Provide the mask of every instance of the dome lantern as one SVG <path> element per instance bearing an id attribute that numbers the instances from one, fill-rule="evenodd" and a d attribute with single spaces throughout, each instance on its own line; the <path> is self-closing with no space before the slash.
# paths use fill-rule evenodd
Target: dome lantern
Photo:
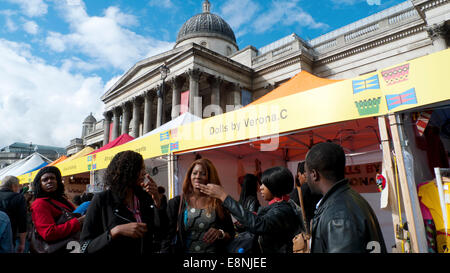
<path id="1" fill-rule="evenodd" d="M 196 43 L 212 50 L 227 56 L 229 51 L 234 52 L 238 50 L 238 48 L 235 35 L 229 24 L 222 18 L 218 15 L 211 13 L 211 5 L 209 1 L 205 0 L 202 4 L 202 13 L 197 14 L 192 17 L 183 24 L 178 33 L 175 46 L 176 47 L 190 43 Z"/>
<path id="2" fill-rule="evenodd" d="M 210 13 L 210 4 L 208 0 L 205 0 L 203 3 L 203 13 Z"/>

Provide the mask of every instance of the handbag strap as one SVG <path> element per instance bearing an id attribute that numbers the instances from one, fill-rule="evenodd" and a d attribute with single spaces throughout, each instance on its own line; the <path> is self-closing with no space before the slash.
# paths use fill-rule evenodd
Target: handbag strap
<path id="1" fill-rule="evenodd" d="M 177 233 L 180 229 L 180 224 L 178 220 L 181 214 L 183 201 L 184 200 L 184 196 L 182 195 L 180 195 L 180 199 L 178 211 L 177 218 Z"/>
<path id="2" fill-rule="evenodd" d="M 45 200 L 53 206 L 59 210 L 61 210 L 63 212 L 71 212 L 65 208 L 62 207 L 57 205 L 49 200 L 50 199 L 43 199 Z"/>
<path id="3" fill-rule="evenodd" d="M 298 195 L 301 207 L 302 212 L 302 216 L 305 227 L 306 233 L 309 234 L 309 230 L 305 214 L 305 211 L 303 201 L 302 192 L 300 187 L 296 185 Z"/>

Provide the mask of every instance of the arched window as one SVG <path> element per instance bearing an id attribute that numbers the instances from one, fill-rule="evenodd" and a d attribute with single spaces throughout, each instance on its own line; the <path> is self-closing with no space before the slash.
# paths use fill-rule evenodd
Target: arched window
<path id="1" fill-rule="evenodd" d="M 227 56 L 231 55 L 233 53 L 231 47 L 229 46 L 228 45 L 226 49 L 227 55 Z"/>

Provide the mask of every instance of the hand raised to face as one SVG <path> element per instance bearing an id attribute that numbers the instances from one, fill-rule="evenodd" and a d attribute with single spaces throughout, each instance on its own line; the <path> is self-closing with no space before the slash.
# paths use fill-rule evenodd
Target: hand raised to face
<path id="1" fill-rule="evenodd" d="M 205 185 L 197 183 L 194 183 L 194 187 L 198 189 L 203 193 L 214 198 L 221 199 L 219 200 L 224 201 L 228 194 L 224 191 L 223 187 L 220 186 L 215 184 L 209 184 Z"/>
<path id="2" fill-rule="evenodd" d="M 145 178 L 141 185 L 146 192 L 150 194 L 155 202 L 155 204 L 158 208 L 159 207 L 160 201 L 160 197 L 158 191 L 158 187 L 155 181 L 151 178 L 149 174 L 145 174 Z"/>

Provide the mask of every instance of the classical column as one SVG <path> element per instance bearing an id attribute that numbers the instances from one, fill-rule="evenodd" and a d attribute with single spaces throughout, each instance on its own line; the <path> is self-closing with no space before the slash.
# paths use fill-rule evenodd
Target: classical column
<path id="1" fill-rule="evenodd" d="M 241 85 L 238 83 L 230 83 L 227 90 L 229 90 L 227 94 L 227 103 L 226 107 L 225 112 L 228 112 L 236 110 L 242 107 L 241 102 Z"/>
<path id="2" fill-rule="evenodd" d="M 172 86 L 172 105 L 171 116 L 172 120 L 179 116 L 180 110 L 181 93 L 181 89 L 184 83 L 184 80 L 180 77 L 176 77 L 170 80 L 170 82 Z"/>
<path id="3" fill-rule="evenodd" d="M 199 82 L 200 74 L 201 74 L 199 69 L 189 69 L 187 73 L 188 73 L 189 77 L 189 86 L 190 90 L 189 95 L 189 113 L 193 114 L 197 114 L 200 113 L 201 115 L 201 108 L 199 112 L 198 109 L 194 109 L 196 108 L 196 100 L 198 100 L 199 94 Z"/>
<path id="4" fill-rule="evenodd" d="M 113 110 L 113 129 L 112 140 L 116 139 L 119 136 L 120 132 L 120 107 L 115 107 Z"/>
<path id="5" fill-rule="evenodd" d="M 126 102 L 121 105 L 122 109 L 123 116 L 122 121 L 122 128 L 121 133 L 124 134 L 129 134 L 130 117 L 131 113 L 130 114 L 131 109 L 130 106 L 130 102 Z"/>
<path id="6" fill-rule="evenodd" d="M 152 105 L 153 99 L 150 91 L 149 91 L 145 93 L 144 98 L 144 115 L 143 134 L 144 134 L 150 131 L 151 131 L 151 125 L 152 109 Z"/>
<path id="7" fill-rule="evenodd" d="M 105 117 L 104 122 L 103 129 L 104 127 L 104 134 L 103 145 L 105 145 L 109 143 L 110 128 L 111 120 L 112 116 L 110 111 L 107 111 L 103 113 L 104 117 Z"/>
<path id="8" fill-rule="evenodd" d="M 213 77 L 215 76 L 208 78 L 208 83 L 210 84 L 211 88 L 211 104 L 214 105 L 219 105 L 220 107 L 220 87 L 223 81 L 223 79 L 219 77 Z"/>
<path id="9" fill-rule="evenodd" d="M 139 133 L 140 117 L 141 97 L 136 97 L 134 98 L 133 99 L 133 121 L 132 136 L 135 138 L 139 137 Z"/>
<path id="10" fill-rule="evenodd" d="M 163 88 L 163 86 L 161 85 L 159 85 L 157 91 L 157 115 L 156 128 L 160 127 L 162 125 L 163 111 L 163 93 L 161 88 Z"/>
<path id="11" fill-rule="evenodd" d="M 442 23 L 440 24 L 434 24 L 431 26 L 427 26 L 426 29 L 429 35 L 433 42 L 433 46 L 434 46 L 436 52 L 444 50 L 448 48 L 446 40 L 448 35 L 450 32 L 448 25 L 446 23 Z"/>
<path id="12" fill-rule="evenodd" d="M 232 102 L 234 106 L 240 106 L 241 104 L 241 85 L 238 83 L 233 83 L 232 88 L 233 86 L 233 89 L 231 93 Z"/>

